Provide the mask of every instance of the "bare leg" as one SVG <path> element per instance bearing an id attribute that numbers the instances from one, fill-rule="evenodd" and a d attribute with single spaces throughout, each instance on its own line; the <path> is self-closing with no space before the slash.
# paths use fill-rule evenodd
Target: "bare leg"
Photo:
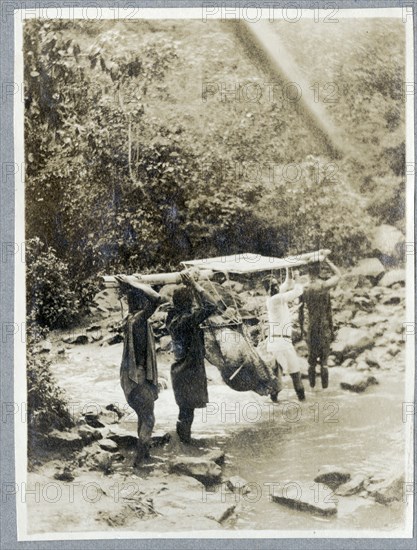
<path id="1" fill-rule="evenodd" d="M 135 465 L 139 465 L 144 459 L 149 458 L 149 451 L 152 433 L 155 422 L 154 409 L 154 401 L 152 391 L 145 385 L 136 386 L 129 396 L 128 404 L 136 411 L 138 419 L 138 432 L 137 454 L 135 462 Z"/>
<path id="2" fill-rule="evenodd" d="M 274 376 L 275 374 L 276 379 L 274 391 L 271 392 L 270 396 L 272 401 L 274 402 L 278 402 L 278 395 L 282 390 L 283 385 L 282 382 L 282 369 L 278 362 L 276 360 L 275 362 L 275 366 L 273 370 Z"/>

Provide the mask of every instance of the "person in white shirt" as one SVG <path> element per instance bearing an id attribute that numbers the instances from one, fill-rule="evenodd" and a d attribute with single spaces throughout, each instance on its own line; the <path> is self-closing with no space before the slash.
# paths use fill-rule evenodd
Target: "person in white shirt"
<path id="1" fill-rule="evenodd" d="M 270 296 L 267 300 L 267 304 L 269 332 L 267 346 L 267 351 L 275 358 L 275 367 L 274 372 L 279 380 L 278 391 L 271 393 L 271 398 L 273 402 L 278 402 L 278 394 L 282 387 L 281 380 L 283 371 L 291 376 L 294 388 L 298 398 L 302 402 L 305 398 L 305 393 L 300 371 L 300 360 L 296 352 L 292 342 L 292 323 L 291 314 L 288 303 L 301 296 L 303 292 L 303 286 L 300 284 L 295 284 L 289 269 L 287 267 L 286 272 L 286 281 L 278 288 L 278 283 L 275 278 L 268 280 Z"/>

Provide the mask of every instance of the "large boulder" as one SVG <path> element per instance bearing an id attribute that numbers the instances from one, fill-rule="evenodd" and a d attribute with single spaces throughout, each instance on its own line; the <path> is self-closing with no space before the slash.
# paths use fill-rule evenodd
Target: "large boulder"
<path id="1" fill-rule="evenodd" d="M 275 487 L 271 497 L 272 501 L 300 511 L 305 511 L 320 515 L 327 516 L 337 514 L 337 508 L 335 503 L 331 498 L 331 490 L 326 486 L 319 484 L 313 485 L 308 483 L 294 482 L 282 482 L 279 487 Z"/>
<path id="2" fill-rule="evenodd" d="M 371 238 L 372 245 L 374 250 L 385 265 L 392 265 L 403 259 L 404 251 L 405 238 L 402 232 L 392 225 L 382 224 L 375 229 Z"/>
<path id="3" fill-rule="evenodd" d="M 375 285 L 383 275 L 385 271 L 384 266 L 378 258 L 367 258 L 360 260 L 356 266 L 351 272 L 356 275 L 363 276 L 370 279 Z"/>
<path id="4" fill-rule="evenodd" d="M 72 451 L 79 450 L 83 447 L 84 443 L 82 438 L 79 433 L 71 431 L 63 431 L 53 430 L 45 437 L 44 442 L 45 446 L 53 450 L 62 451 Z"/>
<path id="5" fill-rule="evenodd" d="M 385 287 L 392 287 L 394 284 L 399 283 L 402 285 L 405 285 L 406 279 L 406 273 L 404 269 L 396 269 L 387 272 L 382 278 L 379 285 Z"/>
<path id="6" fill-rule="evenodd" d="M 332 351 L 339 361 L 349 357 L 355 357 L 363 351 L 372 347 L 373 345 L 373 341 L 367 331 L 350 327 L 343 327 L 338 331 L 336 340 L 332 343 Z"/>

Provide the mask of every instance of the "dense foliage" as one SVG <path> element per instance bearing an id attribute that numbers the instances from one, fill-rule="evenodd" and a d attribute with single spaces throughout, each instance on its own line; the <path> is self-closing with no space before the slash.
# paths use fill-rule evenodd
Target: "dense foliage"
<path id="1" fill-rule="evenodd" d="M 51 373 L 50 362 L 45 358 L 28 354 L 27 363 L 27 367 L 28 401 L 27 405 L 28 415 L 28 429 L 31 440 L 39 434 L 45 434 L 55 429 L 61 430 L 74 426 L 74 421 L 71 416 L 65 394 L 59 387 L 56 382 Z"/>
<path id="2" fill-rule="evenodd" d="M 334 63 L 334 70 L 348 96 L 345 102 L 330 107 L 336 119 L 350 128 L 361 128 L 364 147 L 356 160 L 334 162 L 318 138 L 307 126 L 294 105 L 265 102 L 252 103 L 201 97 L 201 80 L 227 78 L 260 80 L 262 73 L 244 54 L 226 28 L 213 21 L 209 37 L 200 22 L 176 23 L 89 21 L 28 21 L 25 25 L 25 126 L 27 239 L 37 238 L 38 253 L 28 257 L 28 313 L 40 326 L 59 327 L 70 325 L 92 295 L 98 273 L 169 270 L 186 258 L 241 252 L 279 255 L 321 247 L 331 248 L 334 260 L 348 265 L 369 250 L 369 227 L 380 222 L 398 222 L 402 215 L 403 186 L 399 179 L 404 172 L 403 113 L 395 84 L 401 75 L 399 58 L 384 65 L 390 49 L 378 53 L 377 63 L 363 52 L 359 61 L 347 52 L 348 64 Z M 384 190 L 373 205 L 366 200 L 381 184 Z M 399 138 L 390 145 L 380 137 L 385 133 Z M 390 208 L 394 199 L 399 206 L 393 214 Z M 273 164 L 274 178 L 265 168 Z M 254 178 L 249 165 L 259 168 Z"/>

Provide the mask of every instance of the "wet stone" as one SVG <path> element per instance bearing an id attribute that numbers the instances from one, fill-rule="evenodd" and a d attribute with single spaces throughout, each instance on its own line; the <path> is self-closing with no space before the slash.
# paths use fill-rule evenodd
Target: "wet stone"
<path id="1" fill-rule="evenodd" d="M 220 466 L 224 464 L 225 462 L 225 452 L 220 450 L 214 450 L 212 451 L 211 451 L 205 455 L 205 458 L 212 461 L 218 465 Z"/>
<path id="2" fill-rule="evenodd" d="M 363 490 L 364 486 L 367 476 L 360 474 L 356 474 L 352 479 L 345 483 L 339 486 L 336 491 L 336 494 L 342 496 L 350 496 L 358 493 Z"/>
<path id="3" fill-rule="evenodd" d="M 172 473 L 184 474 L 193 477 L 205 485 L 209 485 L 220 482 L 222 472 L 220 466 L 213 461 L 203 457 L 199 458 L 184 457 L 180 458 L 178 457 L 175 462 L 171 463 L 169 467 Z"/>
<path id="4" fill-rule="evenodd" d="M 357 372 L 347 373 L 344 378 L 340 383 L 340 388 L 357 393 L 362 393 L 370 386 L 378 384 L 378 380 L 373 376 L 370 376 L 365 373 Z"/>
<path id="5" fill-rule="evenodd" d="M 85 345 L 89 343 L 89 339 L 87 335 L 85 334 L 80 333 L 63 339 L 64 342 L 69 344 L 78 345 Z"/>
<path id="6" fill-rule="evenodd" d="M 68 467 L 64 467 L 63 469 L 59 471 L 54 474 L 54 479 L 61 481 L 72 482 L 75 478 L 71 471 Z"/>
<path id="7" fill-rule="evenodd" d="M 132 433 L 116 425 L 111 427 L 107 436 L 110 439 L 116 442 L 120 447 L 127 448 L 131 447 L 136 446 L 137 442 L 137 437 Z"/>
<path id="8" fill-rule="evenodd" d="M 314 485 L 309 484 L 305 484 L 298 482 L 282 482 L 279 487 L 275 487 L 271 497 L 272 501 L 296 510 L 324 516 L 333 515 L 337 513 L 337 507 L 329 487 L 319 484 Z"/>
<path id="9" fill-rule="evenodd" d="M 78 432 L 84 443 L 88 444 L 94 441 L 96 441 L 103 438 L 103 436 L 101 432 L 97 429 L 92 427 L 87 424 L 82 426 L 78 429 Z"/>
<path id="10" fill-rule="evenodd" d="M 151 439 L 151 447 L 158 447 L 163 446 L 170 442 L 171 438 L 171 434 L 161 431 L 159 432 L 154 432 Z"/>
<path id="11" fill-rule="evenodd" d="M 245 493 L 249 492 L 248 482 L 243 478 L 239 476 L 236 475 L 229 478 L 226 483 L 227 487 L 232 491 Z"/>
<path id="12" fill-rule="evenodd" d="M 404 497 L 405 483 L 405 479 L 403 474 L 399 475 L 394 475 L 382 482 L 376 486 L 372 487 L 370 495 L 374 497 L 376 501 L 381 504 L 388 504 L 394 501 L 402 501 Z"/>
<path id="13" fill-rule="evenodd" d="M 116 452 L 119 448 L 116 442 L 110 439 L 107 438 L 102 440 L 99 443 L 100 448 L 106 451 L 112 452 Z"/>
<path id="14" fill-rule="evenodd" d="M 337 466 L 328 465 L 322 467 L 319 471 L 318 475 L 313 479 L 317 483 L 324 484 L 328 486 L 333 490 L 342 484 L 346 483 L 351 479 L 351 475 L 346 469 L 337 467 Z"/>
<path id="15" fill-rule="evenodd" d="M 44 440 L 45 445 L 49 448 L 64 451 L 80 450 L 83 446 L 83 441 L 81 437 L 78 433 L 74 432 L 63 432 L 56 430 L 54 430 L 48 434 Z"/>
<path id="16" fill-rule="evenodd" d="M 100 421 L 99 416 L 99 414 L 93 413 L 89 413 L 84 415 L 84 418 L 87 424 L 93 428 L 101 428 L 106 427 L 104 423 Z"/>

